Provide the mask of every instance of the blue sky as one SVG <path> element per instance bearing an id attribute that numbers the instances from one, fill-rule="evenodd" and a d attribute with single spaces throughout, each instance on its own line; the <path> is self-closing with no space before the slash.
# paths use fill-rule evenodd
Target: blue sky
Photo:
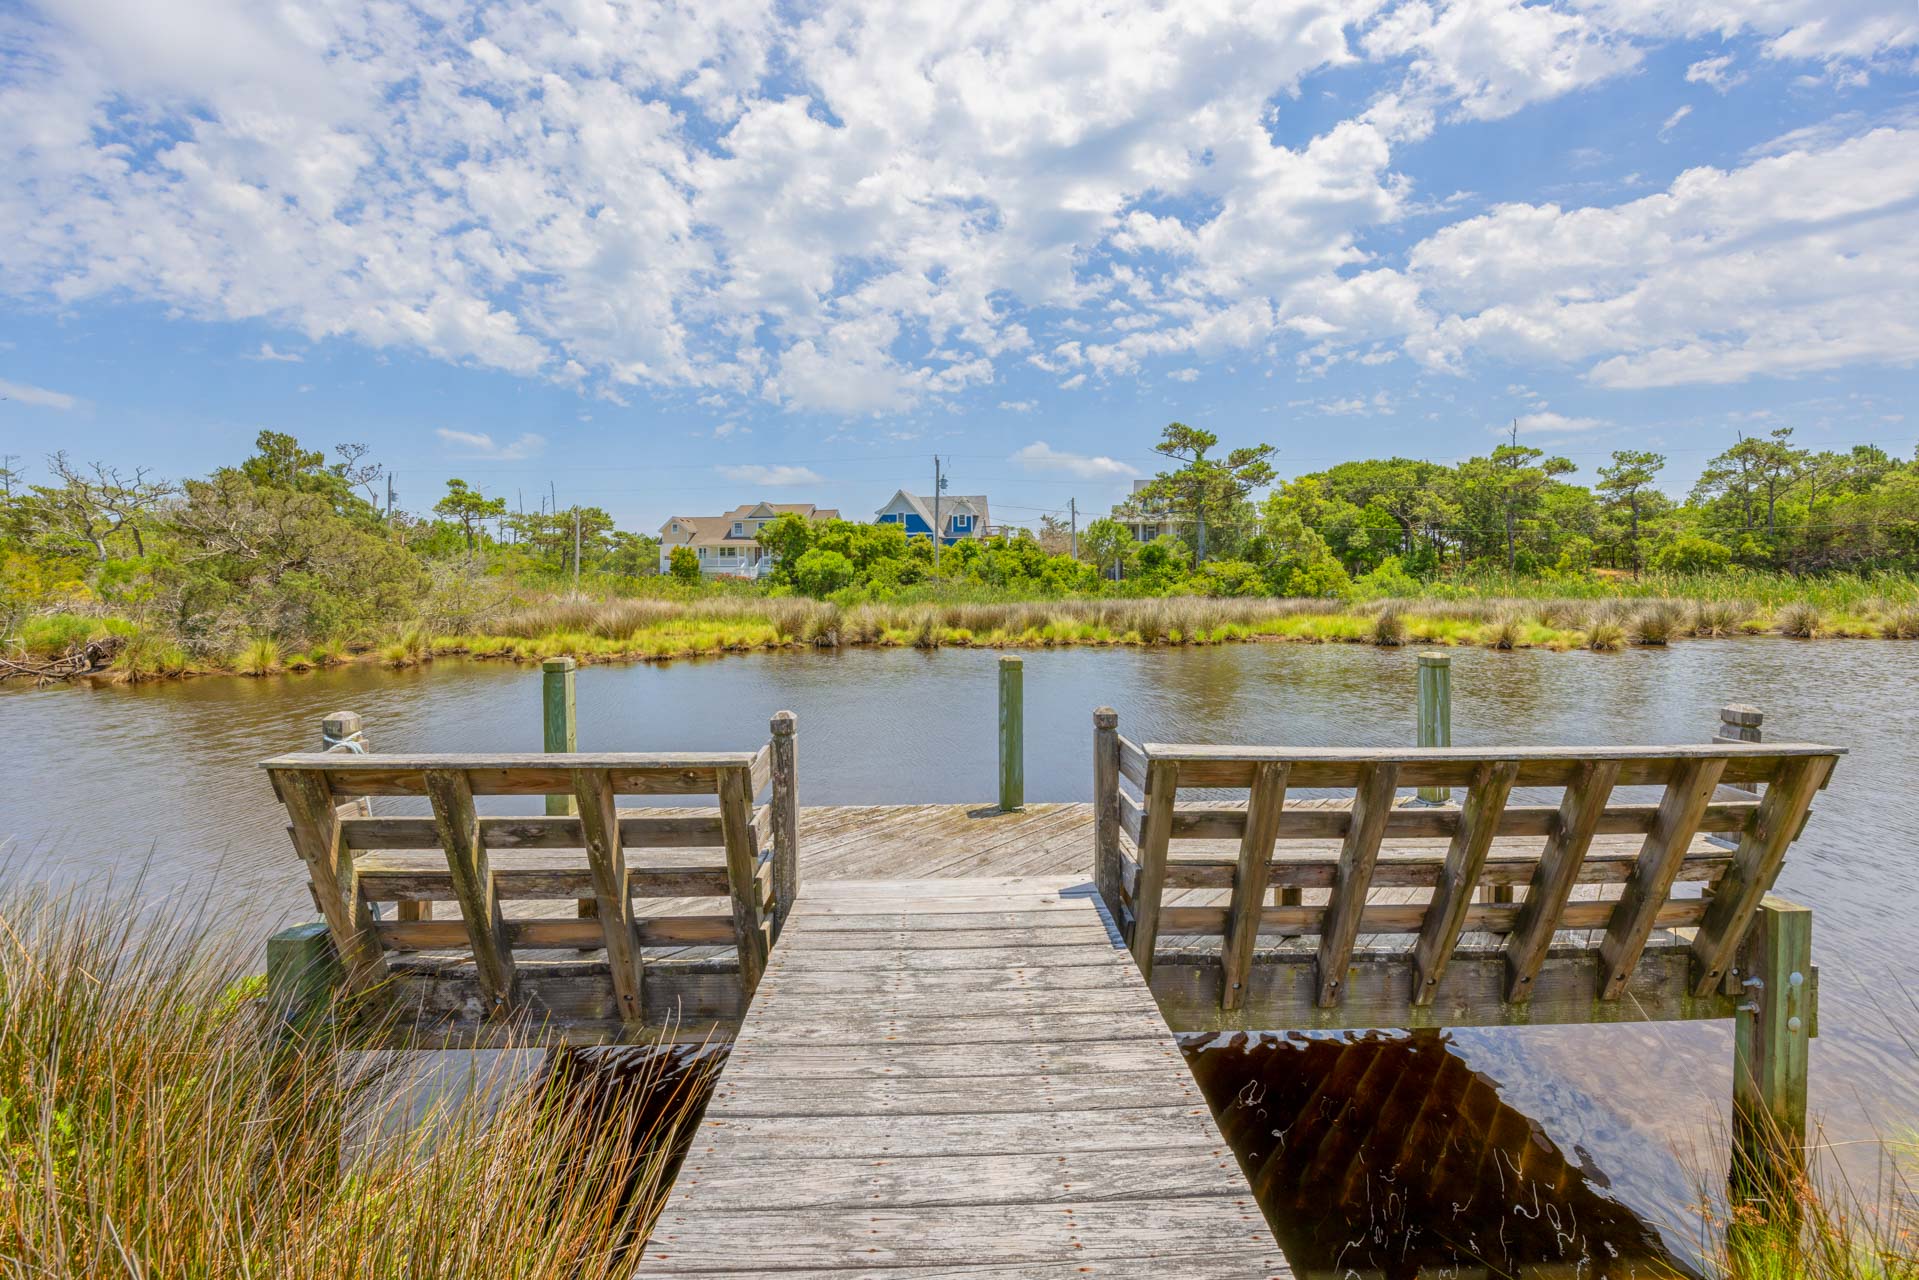
<path id="1" fill-rule="evenodd" d="M 1522 439 L 1596 468 L 1615 447 L 1665 451 L 1673 490 L 1740 433 L 1790 424 L 1803 444 L 1913 450 L 1919 299 L 1919 10 L 1908 0 L 1336 0 L 1163 6 L 988 2 L 908 20 L 834 3 L 427 5 L 69 0 L 43 7 L 0 4 L 0 449 L 33 474 L 49 449 L 186 476 L 236 458 L 269 426 L 316 444 L 366 440 L 417 510 L 454 474 L 531 506 L 549 487 L 640 527 L 761 498 L 837 505 L 863 517 L 947 457 L 955 490 L 990 494 L 997 520 L 1029 523 L 1072 500 L 1095 514 L 1156 465 L 1149 446 L 1171 418 L 1278 447 L 1282 475 L 1390 453 L 1449 460 L 1484 452 L 1516 418 Z"/>

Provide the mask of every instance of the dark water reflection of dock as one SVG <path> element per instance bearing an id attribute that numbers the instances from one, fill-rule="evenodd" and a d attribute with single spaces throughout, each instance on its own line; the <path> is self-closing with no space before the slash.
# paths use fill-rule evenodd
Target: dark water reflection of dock
<path id="1" fill-rule="evenodd" d="M 1486 1275 L 1669 1276 L 1694 1274 L 1665 1247 L 1656 1229 L 1607 1192 L 1608 1179 L 1583 1151 L 1570 1160 L 1536 1122 L 1500 1100 L 1498 1083 L 1468 1066 L 1442 1033 L 1331 1035 L 1239 1034 L 1184 1037 L 1186 1055 L 1275 1232 L 1299 1272 L 1344 1276 Z"/>

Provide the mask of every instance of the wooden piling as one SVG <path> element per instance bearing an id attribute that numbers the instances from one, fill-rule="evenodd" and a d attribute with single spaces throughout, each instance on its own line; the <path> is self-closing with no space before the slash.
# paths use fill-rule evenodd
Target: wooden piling
<path id="1" fill-rule="evenodd" d="M 577 751 L 575 676 L 577 663 L 571 656 L 545 659 L 542 664 L 542 697 L 544 740 L 543 750 L 548 753 L 571 753 Z M 546 813 L 550 816 L 567 816 L 577 813 L 575 796 L 568 794 L 555 794 L 546 796 Z"/>
<path id="2" fill-rule="evenodd" d="M 772 815 L 774 906 L 772 920 L 773 930 L 776 937 L 797 896 L 799 884 L 797 844 L 797 830 L 799 807 L 797 793 L 797 725 L 795 713 L 783 709 L 771 719 Z"/>
<path id="3" fill-rule="evenodd" d="M 285 929 L 268 939 L 266 951 L 267 999 L 271 1022 L 269 1034 L 278 1044 L 304 1038 L 324 1023 L 336 992 L 344 986 L 345 972 L 326 923 L 315 921 Z"/>
<path id="4" fill-rule="evenodd" d="M 1007 655 L 999 658 L 999 806 L 1002 812 L 1016 811 L 1024 806 L 1023 747 L 1023 663 L 1020 657 Z"/>
<path id="5" fill-rule="evenodd" d="M 1423 653 L 1418 656 L 1417 679 L 1417 745 L 1422 747 L 1451 746 L 1451 687 L 1450 656 L 1437 653 Z M 1418 790 L 1419 801 L 1430 804 L 1444 804 L 1450 801 L 1450 789 L 1443 787 L 1423 787 Z"/>
<path id="6" fill-rule="evenodd" d="M 1096 887 L 1115 923 L 1121 918 L 1120 865 L 1119 737 L 1117 712 L 1108 706 L 1094 710 L 1094 863 Z"/>
<path id="7" fill-rule="evenodd" d="M 577 751 L 576 694 L 575 685 L 576 659 L 569 657 L 546 658 L 542 663 L 543 750 L 547 753 L 571 753 Z M 545 797 L 545 812 L 550 816 L 570 816 L 579 813 L 576 797 L 571 794 L 551 794 Z M 597 918 L 599 902 L 592 898 L 577 899 L 577 916 L 582 919 Z"/>
<path id="8" fill-rule="evenodd" d="M 1736 1014 L 1731 1181 L 1735 1200 L 1747 1202 L 1762 1211 L 1791 1205 L 1794 1185 L 1805 1171 L 1809 1050 L 1817 1010 L 1811 958 L 1812 910 L 1768 894 L 1761 902 L 1739 957 L 1744 999 Z"/>

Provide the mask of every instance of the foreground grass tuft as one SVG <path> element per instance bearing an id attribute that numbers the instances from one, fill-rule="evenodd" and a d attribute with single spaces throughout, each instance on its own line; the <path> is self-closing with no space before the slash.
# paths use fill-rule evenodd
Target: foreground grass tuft
<path id="1" fill-rule="evenodd" d="M 705 1082 L 690 1071 L 661 1093 L 654 1078 L 593 1085 L 576 1063 L 487 1107 L 472 1101 L 446 1104 L 425 1124 L 342 1156 L 342 1137 L 396 1102 L 391 1079 L 371 1071 L 341 1073 L 325 1044 L 274 1052 L 263 1037 L 264 1000 L 233 955 L 177 920 L 137 925 L 127 903 L 53 899 L 0 892 L 0 1254 L 10 1275 L 105 1277 L 422 1277 L 596 1278 L 632 1275 L 639 1245 L 662 1201 L 676 1140 L 689 1133 Z"/>

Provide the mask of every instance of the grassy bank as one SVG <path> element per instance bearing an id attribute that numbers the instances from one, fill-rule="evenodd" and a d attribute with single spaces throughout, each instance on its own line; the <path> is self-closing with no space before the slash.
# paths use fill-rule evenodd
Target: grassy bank
<path id="1" fill-rule="evenodd" d="M 423 620 L 386 633 L 294 650 L 262 637 L 225 656 L 196 657 L 121 620 L 60 613 L 29 619 L 9 645 L 10 652 L 46 661 L 93 643 L 111 650 L 104 674 L 125 681 L 220 673 L 267 675 L 359 661 L 401 668 L 450 654 L 519 660 L 568 655 L 587 662 L 658 660 L 793 647 L 948 647 L 1136 646 L 1286 642 L 1602 651 L 1721 636 L 1919 639 L 1919 589 L 1906 579 L 1841 578 L 1809 582 L 1742 575 L 1616 584 L 1606 595 L 1490 594 L 1491 583 L 1367 601 L 1252 597 L 1111 597 L 1026 600 L 906 598 L 883 602 L 835 601 L 737 591 L 679 599 L 645 598 L 505 600 L 437 628 Z"/>
<path id="2" fill-rule="evenodd" d="M 690 1072 L 661 1095 L 646 1077 L 596 1088 L 575 1070 L 556 1071 L 487 1108 L 471 1101 L 448 1104 L 426 1125 L 341 1159 L 343 1126 L 365 1124 L 393 1095 L 374 1074 L 343 1082 L 326 1047 L 275 1054 L 260 1035 L 263 1005 L 238 958 L 192 926 L 176 923 L 136 931 L 128 904 L 88 898 L 86 907 L 16 892 L 0 893 L 0 1253 L 7 1275 L 106 1277 L 472 1277 L 626 1277 L 665 1193 L 674 1139 L 689 1131 L 705 1085 Z"/>

